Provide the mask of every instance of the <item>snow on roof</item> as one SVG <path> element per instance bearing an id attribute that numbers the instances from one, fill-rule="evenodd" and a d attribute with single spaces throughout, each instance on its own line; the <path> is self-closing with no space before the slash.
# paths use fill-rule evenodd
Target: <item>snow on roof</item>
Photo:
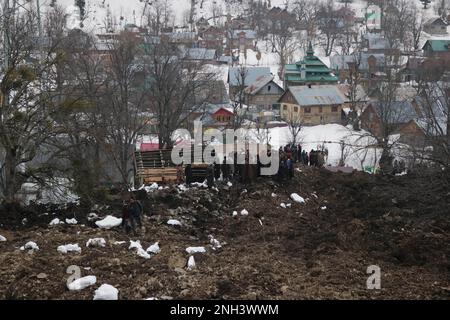
<path id="1" fill-rule="evenodd" d="M 422 131 L 426 134 L 435 136 L 446 135 L 447 133 L 447 120 L 444 116 L 440 118 L 434 119 L 433 120 L 425 118 L 419 118 L 414 120 L 414 121 Z"/>
<path id="2" fill-rule="evenodd" d="M 255 82 L 259 77 L 264 76 L 271 76 L 270 67 L 246 67 L 245 70 L 246 73 L 244 78 L 244 86 L 248 86 Z M 228 75 L 228 81 L 231 86 L 238 86 L 241 81 L 242 83 L 242 78 L 240 73 L 241 71 L 241 67 L 230 67 Z"/>
<path id="3" fill-rule="evenodd" d="M 432 25 L 436 23 L 438 23 L 442 25 L 447 25 L 447 23 L 440 17 L 434 17 L 429 19 L 423 24 L 426 25 Z"/>
<path id="4" fill-rule="evenodd" d="M 308 86 L 293 86 L 289 87 L 289 89 L 293 95 L 299 105 L 305 106 L 324 105 L 328 105 L 343 104 L 346 99 L 337 86 L 331 85 L 320 85 L 316 86 L 311 86 L 311 88 Z"/>
<path id="5" fill-rule="evenodd" d="M 391 124 L 406 123 L 417 118 L 418 116 L 411 102 L 407 101 L 394 101 L 388 102 L 376 101 L 371 103 L 375 112 L 376 112 L 378 116 L 384 119 Z"/>
<path id="6" fill-rule="evenodd" d="M 264 86 L 273 81 L 274 77 L 271 75 L 264 75 L 257 77 L 255 81 L 248 86 L 245 91 L 250 94 L 253 95 L 258 93 Z"/>
<path id="7" fill-rule="evenodd" d="M 356 88 L 356 101 L 359 102 L 364 102 L 369 100 L 369 99 L 362 85 L 357 85 Z M 351 87 L 347 84 L 338 84 L 337 87 L 344 96 L 347 103 L 348 102 L 349 102 L 348 94 Z"/>
<path id="8" fill-rule="evenodd" d="M 186 50 L 185 56 L 187 59 L 194 60 L 211 60 L 215 59 L 216 51 L 215 49 L 197 48 L 190 48 Z"/>
<path id="9" fill-rule="evenodd" d="M 330 57 L 330 68 L 334 70 L 348 69 L 347 68 L 349 63 L 354 63 L 357 61 L 357 57 L 354 55 L 335 55 Z"/>
<path id="10" fill-rule="evenodd" d="M 248 30 L 233 30 L 232 38 L 235 39 L 241 38 L 239 34 L 243 32 L 244 34 L 245 32 L 245 38 L 250 39 L 255 39 L 257 38 L 257 34 L 256 31 L 247 29 Z"/>
<path id="11" fill-rule="evenodd" d="M 390 46 L 388 40 L 384 38 L 380 37 L 369 37 L 368 42 L 369 40 L 369 49 L 375 50 L 386 49 L 390 49 Z"/>

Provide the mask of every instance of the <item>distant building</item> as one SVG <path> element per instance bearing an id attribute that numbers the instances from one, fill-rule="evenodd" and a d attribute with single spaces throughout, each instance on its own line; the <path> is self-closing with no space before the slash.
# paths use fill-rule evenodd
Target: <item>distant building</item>
<path id="1" fill-rule="evenodd" d="M 256 44 L 255 42 L 257 38 L 257 33 L 253 30 L 248 29 L 244 30 L 233 30 L 230 35 L 232 48 L 239 49 L 240 51 L 244 51 L 248 49 L 254 49 Z"/>
<path id="2" fill-rule="evenodd" d="M 203 17 L 201 17 L 196 23 L 196 25 L 198 33 L 201 33 L 208 29 L 210 26 L 208 20 Z"/>
<path id="3" fill-rule="evenodd" d="M 244 90 L 248 99 L 246 102 L 249 105 L 254 105 L 258 107 L 261 111 L 268 110 L 272 109 L 273 104 L 277 103 L 278 100 L 284 92 L 283 88 L 276 83 L 272 75 L 264 75 L 259 77 Z"/>
<path id="4" fill-rule="evenodd" d="M 299 121 L 304 125 L 316 125 L 332 123 L 341 123 L 342 119 L 342 111 L 346 102 L 346 98 L 336 85 L 319 85 L 317 86 L 311 85 L 309 86 L 290 86 L 279 100 L 280 106 L 280 113 L 281 119 L 288 121 Z"/>
<path id="5" fill-rule="evenodd" d="M 412 120 L 416 119 L 418 115 L 414 106 L 410 101 L 396 101 L 388 102 L 377 101 L 369 103 L 360 116 L 361 124 L 361 128 L 373 133 L 376 137 L 383 137 L 382 129 L 388 126 L 391 128 L 390 132 L 393 132 Z"/>
<path id="6" fill-rule="evenodd" d="M 185 62 L 186 61 L 192 62 L 207 63 L 212 64 L 216 63 L 217 58 L 216 51 L 215 49 L 197 48 L 188 48 L 190 49 L 186 49 L 184 57 Z"/>
<path id="7" fill-rule="evenodd" d="M 365 15 L 366 25 L 368 30 L 375 31 L 381 30 L 381 10 L 379 6 L 375 5 L 371 5 L 367 7 L 367 10 Z"/>
<path id="8" fill-rule="evenodd" d="M 319 58 L 314 55 L 314 50 L 310 41 L 307 54 L 304 59 L 293 64 L 289 64 L 285 65 L 284 74 L 284 87 L 304 85 L 313 84 L 311 85 L 328 84 L 334 84 L 338 82 L 338 79 L 332 72 Z"/>
<path id="9" fill-rule="evenodd" d="M 447 29 L 448 25 L 446 21 L 443 19 L 439 17 L 435 18 L 433 18 L 424 23 L 424 31 L 432 35 L 447 35 L 448 33 Z"/>
<path id="10" fill-rule="evenodd" d="M 450 58 L 450 40 L 427 40 L 424 46 L 423 47 L 424 56 L 428 57 L 441 58 Z"/>
<path id="11" fill-rule="evenodd" d="M 256 81 L 259 77 L 264 76 L 272 76 L 271 72 L 269 67 L 248 67 L 244 68 L 238 67 L 229 67 L 228 77 L 229 91 L 230 99 L 233 100 L 240 91 L 241 89 L 245 89 Z"/>
<path id="12" fill-rule="evenodd" d="M 199 46 L 203 48 L 214 49 L 215 49 L 221 54 L 223 50 L 224 39 L 225 37 L 224 32 L 220 29 L 214 26 L 211 26 L 202 32 L 199 32 L 200 37 L 199 42 Z"/>

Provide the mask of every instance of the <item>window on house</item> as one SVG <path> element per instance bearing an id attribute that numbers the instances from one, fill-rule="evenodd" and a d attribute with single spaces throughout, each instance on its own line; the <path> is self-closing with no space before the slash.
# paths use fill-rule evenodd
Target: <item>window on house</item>
<path id="1" fill-rule="evenodd" d="M 283 105 L 283 110 L 286 111 L 287 111 L 287 105 Z"/>
<path id="2" fill-rule="evenodd" d="M 294 107 L 294 112 L 298 113 L 296 112 L 298 112 L 298 107 Z"/>
<path id="3" fill-rule="evenodd" d="M 334 112 L 338 112 L 338 107 L 336 106 L 332 106 L 331 111 Z"/>
<path id="4" fill-rule="evenodd" d="M 305 107 L 304 111 L 305 109 L 305 113 L 311 113 L 311 108 L 309 107 Z"/>
<path id="5" fill-rule="evenodd" d="M 271 90 L 271 86 L 269 84 L 268 89 L 269 93 Z"/>
<path id="6" fill-rule="evenodd" d="M 319 113 L 322 113 L 323 112 L 323 108 L 321 105 L 319 108 Z"/>

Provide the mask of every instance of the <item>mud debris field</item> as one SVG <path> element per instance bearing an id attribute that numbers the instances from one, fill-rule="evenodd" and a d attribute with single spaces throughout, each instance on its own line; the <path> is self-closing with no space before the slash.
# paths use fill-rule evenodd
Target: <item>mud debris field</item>
<path id="1" fill-rule="evenodd" d="M 8 240 L 0 243 L 0 299 L 92 299 L 96 288 L 105 282 L 119 289 L 119 299 L 338 299 L 450 299 L 450 188 L 442 176 L 428 177 L 409 175 L 395 177 L 370 175 L 362 173 L 345 174 L 304 167 L 296 169 L 294 179 L 283 184 L 264 177 L 251 185 L 219 184 L 216 189 L 196 188 L 180 191 L 177 187 L 137 194 L 144 204 L 144 228 L 138 236 L 128 236 L 119 228 L 108 230 L 99 229 L 87 217 L 93 210 L 76 207 L 60 208 L 2 208 L 0 214 L 0 234 Z M 68 291 L 66 269 L 72 265 L 81 266 L 82 276 L 95 275 L 98 283 L 81 291 Z M 128 248 L 130 240 L 140 240 L 144 248 L 158 241 L 162 251 L 146 260 Z M 381 290 L 367 290 L 367 268 L 372 264 L 381 268 Z M 121 216 L 119 200 L 93 211 L 100 217 L 108 215 Z M 196 268 L 187 271 L 186 264 L 189 256 L 184 249 L 190 246 L 204 246 L 207 253 L 194 253 Z M 78 243 L 82 253 L 58 253 L 57 246 Z M 77 225 L 48 226 L 53 218 L 76 218 Z M 30 240 L 36 242 L 41 249 L 31 254 L 18 249 Z M 105 247 L 85 247 L 88 239 L 103 237 L 107 243 Z M 294 192 L 305 199 L 307 203 L 296 203 L 289 196 Z M 221 247 L 214 250 L 210 244 L 210 234 L 221 243 Z M 179 219 L 181 226 L 167 225 L 169 219 Z M 245 208 L 249 215 L 239 214 Z M 292 204 L 284 208 L 280 204 Z M 120 245 L 115 241 L 127 241 Z"/>

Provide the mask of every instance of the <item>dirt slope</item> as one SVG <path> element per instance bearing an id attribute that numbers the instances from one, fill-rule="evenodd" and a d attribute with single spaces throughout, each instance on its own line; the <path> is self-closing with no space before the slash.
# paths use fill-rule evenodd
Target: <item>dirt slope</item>
<path id="1" fill-rule="evenodd" d="M 167 296 L 184 299 L 401 299 L 450 299 L 450 263 L 448 247 L 450 240 L 450 191 L 441 176 L 425 178 L 417 176 L 376 177 L 360 173 L 345 175 L 309 168 L 300 168 L 293 180 L 282 184 L 264 178 L 252 185 L 218 186 L 218 190 L 192 188 L 182 194 L 172 188 L 147 195 L 139 193 L 145 204 L 145 230 L 137 237 L 128 237 L 120 229 L 100 230 L 85 218 L 90 211 L 72 207 L 62 210 L 39 208 L 15 211 L 11 208 L 0 213 L 0 234 L 7 238 L 8 242 L 0 242 L 0 299 L 92 299 L 94 290 L 104 282 L 118 287 L 120 299 L 138 299 Z M 83 267 L 83 275 L 97 275 L 97 284 L 78 292 L 72 292 L 66 289 L 66 268 L 71 265 Z M 144 248 L 158 240 L 162 251 L 147 261 L 128 249 L 129 239 L 141 241 Z M 381 290 L 366 290 L 366 270 L 369 265 L 378 265 L 381 269 Z M 197 268 L 188 272 L 185 267 L 188 256 L 184 249 L 189 246 L 206 246 L 207 254 L 195 254 Z M 59 254 L 56 249 L 60 244 L 77 243 L 83 248 L 81 254 Z M 49 227 L 48 223 L 54 218 L 76 217 L 79 223 L 76 227 L 66 225 Z M 85 248 L 86 240 L 102 236 L 109 242 L 105 248 Z M 30 240 L 36 241 L 41 249 L 31 255 L 17 249 Z M 120 203 L 111 203 L 109 209 L 98 210 L 99 215 L 113 214 L 120 217 Z M 289 197 L 294 191 L 307 200 L 305 204 L 294 203 Z M 221 242 L 222 248 L 214 250 L 209 245 L 209 234 Z M 245 209 L 249 212 L 249 216 L 232 217 L 232 211 Z M 180 228 L 165 224 L 171 218 L 179 219 L 183 224 Z M 292 208 L 281 208 L 280 203 L 292 203 Z M 123 245 L 113 245 L 114 241 L 128 241 Z M 20 222 L 27 217 L 25 225 Z"/>

